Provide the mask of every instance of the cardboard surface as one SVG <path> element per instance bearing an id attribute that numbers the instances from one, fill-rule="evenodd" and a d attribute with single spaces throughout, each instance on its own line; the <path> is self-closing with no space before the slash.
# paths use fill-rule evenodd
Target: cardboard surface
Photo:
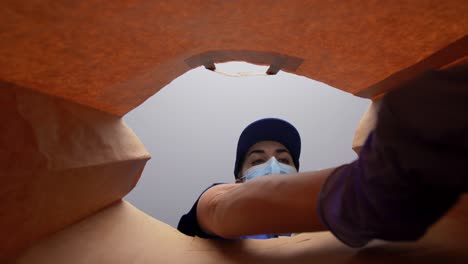
<path id="1" fill-rule="evenodd" d="M 367 138 L 371 131 L 376 127 L 378 114 L 379 109 L 381 101 L 380 99 L 376 100 L 373 100 L 359 122 L 354 135 L 352 144 L 352 148 L 358 155 Z"/>
<path id="2" fill-rule="evenodd" d="M 289 238 L 281 238 L 265 240 L 225 241 L 206 240 L 183 235 L 173 228 L 143 213 L 126 202 L 122 201 L 44 240 L 27 250 L 18 260 L 18 264 L 67 263 L 72 264 L 103 263 L 121 264 L 134 263 L 197 263 L 204 264 L 235 263 L 325 263 L 329 264 L 352 263 L 468 263 L 468 245 L 467 240 L 468 230 L 464 227 L 468 219 L 468 196 L 454 209 L 433 227 L 421 241 L 410 243 L 388 243 L 377 241 L 362 249 L 352 249 L 340 243 L 329 232 L 305 233 Z"/>
<path id="3" fill-rule="evenodd" d="M 23 89 L 19 87 L 0 86 L 0 160 L 0 235 L 0 263 L 38 239 L 77 221 L 118 200 L 131 190 L 137 182 L 145 164 L 149 158 L 149 154 L 130 129 L 118 117 L 81 106 L 66 101 Z"/>
<path id="4" fill-rule="evenodd" d="M 134 108 L 174 79 L 204 61 L 244 60 L 267 65 L 274 64 L 296 74 L 326 83 L 341 90 L 367 97 L 372 97 L 428 68 L 437 68 L 467 55 L 468 7 L 466 0 L 388 1 L 305 1 L 297 0 L 272 2 L 268 0 L 250 1 L 171 1 L 131 0 L 101 1 L 5 0 L 0 3 L 1 38 L 0 51 L 0 80 L 59 97 L 121 116 Z M 197 63 L 190 59 L 204 57 Z M 297 67 L 297 59 L 302 60 Z"/>

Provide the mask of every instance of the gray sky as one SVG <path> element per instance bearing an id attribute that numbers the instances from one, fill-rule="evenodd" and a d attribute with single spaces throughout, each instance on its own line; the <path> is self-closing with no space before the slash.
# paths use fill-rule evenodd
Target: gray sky
<path id="1" fill-rule="evenodd" d="M 233 170 L 237 140 L 242 130 L 249 124 L 258 119 L 268 117 L 277 117 L 287 120 L 297 128 L 302 138 L 301 171 L 321 169 L 351 161 L 357 157 L 350 147 L 354 132 L 359 120 L 369 105 L 369 100 L 356 97 L 316 81 L 297 75 L 281 72 L 274 76 L 229 77 L 200 67 L 190 71 L 176 79 L 144 103 L 126 115 L 124 119 L 137 135 L 152 155 L 137 186 L 124 198 L 148 214 L 176 228 L 180 216 L 188 211 L 202 191 L 214 182 L 234 182 Z M 234 62 L 216 66 L 230 72 L 243 71 L 263 71 L 267 68 L 238 62 Z"/>

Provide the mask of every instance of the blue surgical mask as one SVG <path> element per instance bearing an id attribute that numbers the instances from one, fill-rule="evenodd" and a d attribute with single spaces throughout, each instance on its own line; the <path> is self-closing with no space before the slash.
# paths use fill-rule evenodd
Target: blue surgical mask
<path id="1" fill-rule="evenodd" d="M 243 180 L 248 181 L 260 176 L 276 174 L 284 174 L 297 173 L 297 169 L 295 167 L 285 164 L 278 162 L 275 157 L 271 157 L 267 162 L 254 166 L 250 168 L 245 172 L 243 177 L 240 179 Z"/>

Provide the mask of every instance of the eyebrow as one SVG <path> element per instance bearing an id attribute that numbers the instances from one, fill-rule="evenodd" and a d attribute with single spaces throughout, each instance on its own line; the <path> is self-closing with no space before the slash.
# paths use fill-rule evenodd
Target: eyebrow
<path id="1" fill-rule="evenodd" d="M 253 154 L 265 154 L 265 151 L 263 150 L 258 150 L 260 149 L 255 150 L 255 149 L 251 151 L 247 154 L 247 158 L 248 157 Z M 281 149 L 277 149 L 276 148 L 275 153 L 279 154 L 280 153 L 285 153 L 283 152 L 289 153 L 289 151 L 288 150 L 284 148 L 279 148 Z"/>

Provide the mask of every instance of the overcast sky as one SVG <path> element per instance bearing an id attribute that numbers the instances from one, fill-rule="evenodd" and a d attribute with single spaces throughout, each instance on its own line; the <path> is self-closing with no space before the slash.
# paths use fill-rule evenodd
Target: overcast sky
<path id="1" fill-rule="evenodd" d="M 301 171 L 321 169 L 351 161 L 357 157 L 350 147 L 354 132 L 359 120 L 369 105 L 369 100 L 356 97 L 316 81 L 297 75 L 281 72 L 274 76 L 229 77 L 200 67 L 190 71 L 176 79 L 144 103 L 126 115 L 124 119 L 137 135 L 152 155 L 152 159 L 147 163 L 140 181 L 125 199 L 148 214 L 175 227 L 181 215 L 187 212 L 204 189 L 215 182 L 234 182 L 233 170 L 237 140 L 242 130 L 249 124 L 258 119 L 268 117 L 277 117 L 287 120 L 297 128 L 302 138 Z M 225 71 L 232 72 L 242 71 L 255 72 L 267 69 L 237 62 L 217 66 Z"/>

